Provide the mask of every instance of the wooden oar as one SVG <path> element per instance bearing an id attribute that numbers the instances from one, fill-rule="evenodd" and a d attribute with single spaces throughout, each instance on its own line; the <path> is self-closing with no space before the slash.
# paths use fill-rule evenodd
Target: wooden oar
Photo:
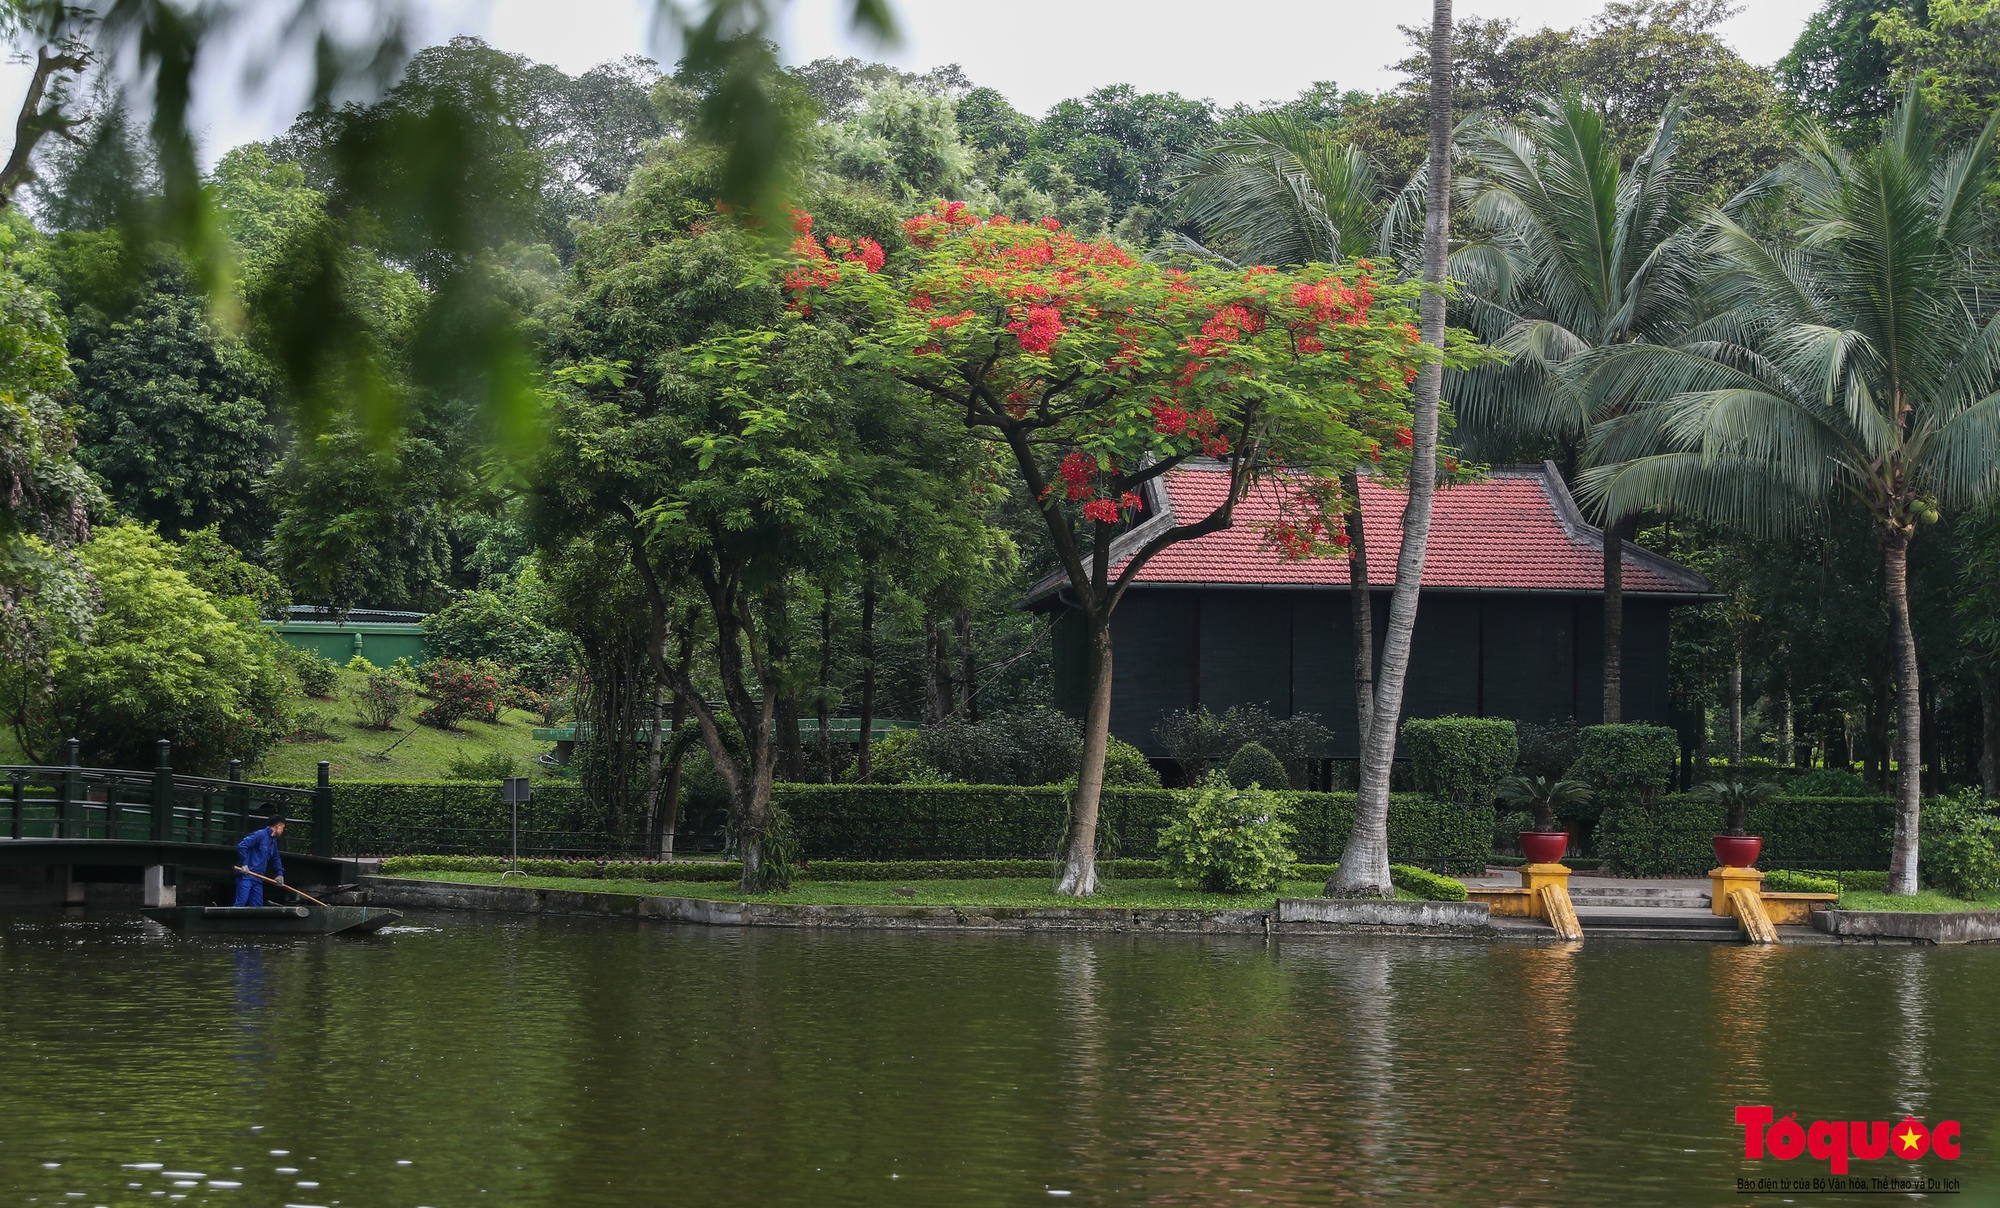
<path id="1" fill-rule="evenodd" d="M 265 876 L 238 865 L 234 870 L 242 874 L 249 875 L 267 883 L 289 891 L 325 909 L 332 909 L 327 904 L 286 883 Z"/>

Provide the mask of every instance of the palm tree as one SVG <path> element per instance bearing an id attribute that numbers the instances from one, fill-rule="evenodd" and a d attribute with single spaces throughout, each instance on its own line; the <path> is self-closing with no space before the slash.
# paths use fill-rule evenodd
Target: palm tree
<path id="1" fill-rule="evenodd" d="M 1338 261 L 1367 255 L 1374 246 L 1385 207 L 1384 183 L 1364 152 L 1326 129 L 1281 113 L 1260 113 L 1240 119 L 1223 138 L 1179 160 L 1174 177 L 1176 216 L 1200 230 L 1207 247 L 1182 239 L 1182 246 L 1239 262 L 1285 266 Z"/>
<path id="2" fill-rule="evenodd" d="M 1276 112 L 1243 118 L 1227 136 L 1179 161 L 1174 177 L 1176 215 L 1200 231 L 1207 246 L 1177 234 L 1179 249 L 1227 261 L 1287 267 L 1360 258 L 1376 246 L 1387 210 L 1385 184 L 1364 152 L 1325 129 Z M 1359 738 L 1365 745 L 1374 707 L 1374 645 L 1369 573 L 1357 471 L 1342 475 L 1349 547 L 1350 609 Z"/>
<path id="3" fill-rule="evenodd" d="M 1544 776 L 1529 777 L 1514 775 L 1500 780 L 1495 787 L 1495 797 L 1518 810 L 1529 810 L 1533 816 L 1533 830 L 1544 833 L 1556 830 L 1555 811 L 1566 805 L 1589 801 L 1594 793 L 1589 785 L 1581 781 L 1562 779 L 1551 780 Z"/>
<path id="4" fill-rule="evenodd" d="M 1807 130 L 1800 155 L 1731 204 L 1736 212 L 1763 194 L 1787 200 L 1776 236 L 1761 237 L 1728 212 L 1710 216 L 1702 249 L 1711 266 L 1711 317 L 1675 345 L 1617 349 L 1592 376 L 1606 395 L 1636 400 L 1626 413 L 1600 425 L 1594 436 L 1601 465 L 1584 476 L 1585 493 L 1613 515 L 1650 507 L 1677 508 L 1758 536 L 1777 536 L 1824 515 L 1843 499 L 1868 516 L 1882 554 L 1898 683 L 1898 792 L 1889 892 L 1916 892 L 1921 753 L 1918 662 L 1909 613 L 1907 562 L 1911 541 L 1942 509 L 1974 506 L 1993 496 L 2000 479 L 2000 294 L 1994 293 L 1993 214 L 1983 195 L 1994 179 L 1994 123 L 1965 145 L 1947 151 L 1936 144 L 1930 112 L 1912 91 L 1873 147 L 1850 154 L 1823 130 Z"/>
<path id="5" fill-rule="evenodd" d="M 1324 886 L 1328 896 L 1393 897 L 1388 861 L 1389 776 L 1410 656 L 1436 483 L 1442 377 L 1441 359 L 1428 362 L 1415 378 L 1412 463 L 1394 586 L 1372 709 L 1362 745 L 1355 819 L 1334 876 Z M 1423 295 L 1420 312 L 1420 339 L 1439 352 L 1444 348 L 1452 168 L 1454 57 L 1451 0 L 1433 0 L 1433 24 L 1430 41 L 1430 83 L 1427 101 L 1429 145 L 1422 264 Z"/>
<path id="6" fill-rule="evenodd" d="M 1513 440 L 1555 438 L 1575 450 L 1599 415 L 1571 378 L 1577 359 L 1592 350 L 1672 336 L 1688 305 L 1685 200 L 1693 190 L 1673 169 L 1679 146 L 1680 106 L 1669 102 L 1651 140 L 1627 171 L 1606 136 L 1602 115 L 1574 91 L 1540 100 L 1537 112 L 1519 125 L 1485 123 L 1467 141 L 1473 168 L 1464 190 L 1468 215 L 1491 238 L 1464 246 L 1453 258 L 1454 276 L 1462 280 L 1473 330 L 1514 355 L 1508 364 L 1464 373 L 1451 386 L 1457 415 L 1476 445 L 1481 430 Z M 1602 516 L 1604 593 L 1603 722 L 1622 721 L 1622 560 L 1634 517 L 1612 511 Z"/>

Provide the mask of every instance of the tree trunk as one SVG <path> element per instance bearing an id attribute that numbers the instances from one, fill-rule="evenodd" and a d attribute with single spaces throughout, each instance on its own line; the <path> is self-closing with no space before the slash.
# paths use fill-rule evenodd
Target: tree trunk
<path id="1" fill-rule="evenodd" d="M 1741 766 L 1743 759 L 1743 738 L 1744 716 L 1743 689 L 1743 666 L 1741 652 L 1739 648 L 1735 653 L 1728 680 L 1730 755 L 1732 770 Z"/>
<path id="2" fill-rule="evenodd" d="M 1345 526 L 1350 541 L 1349 550 L 1351 632 L 1354 646 L 1354 674 L 1357 716 L 1358 750 L 1366 744 L 1374 707 L 1374 664 L 1372 606 L 1358 472 L 1350 471 L 1342 477 L 1343 490 L 1349 502 Z"/>
<path id="3" fill-rule="evenodd" d="M 1876 681 L 1872 695 L 1864 704 L 1862 757 L 1866 776 L 1877 789 L 1890 791 L 1893 761 L 1889 748 L 1890 717 L 1894 706 L 1894 685 L 1886 673 Z"/>
<path id="4" fill-rule="evenodd" d="M 960 669 L 958 677 L 958 706 L 967 723 L 978 723 L 975 678 L 976 660 L 973 648 L 970 609 L 960 609 L 955 618 L 955 627 Z"/>
<path id="5" fill-rule="evenodd" d="M 675 842 L 679 815 L 683 765 L 686 755 L 686 744 L 678 741 L 688 717 L 689 705 L 686 695 L 676 689 L 673 695 L 670 736 L 674 739 L 673 752 L 668 762 L 666 781 L 662 791 L 664 798 L 664 823 L 661 834 L 660 857 L 671 862 L 675 855 Z M 685 680 L 691 676 L 693 657 L 693 614 L 690 613 L 680 633 L 679 657 L 680 679 Z"/>
<path id="6" fill-rule="evenodd" d="M 1413 463 L 1385 644 L 1375 684 L 1375 707 L 1362 757 L 1356 817 L 1337 872 L 1325 887 L 1329 896 L 1393 897 L 1387 840 L 1390 773 L 1419 597 L 1435 484 L 1442 365 L 1435 360 L 1425 365 L 1416 377 L 1413 416 Z M 1423 272 L 1426 289 L 1421 301 L 1421 339 L 1434 350 L 1442 350 L 1445 334 L 1445 301 L 1443 296 L 1449 235 L 1454 68 L 1451 0 L 1434 0 L 1430 52 L 1431 75 L 1428 108 L 1430 145 Z"/>
<path id="7" fill-rule="evenodd" d="M 800 709 L 790 664 L 792 652 L 790 615 L 783 592 L 774 590 L 766 599 L 770 630 L 766 642 L 772 681 L 765 690 L 777 692 L 775 715 L 775 740 L 779 757 L 776 770 L 787 782 L 798 783 L 805 779 L 805 755 L 799 729 Z"/>
<path id="8" fill-rule="evenodd" d="M 1779 761 L 1780 766 L 1796 766 L 1795 720 L 1794 703 L 1788 686 L 1783 694 L 1782 703 Z"/>
<path id="9" fill-rule="evenodd" d="M 657 850 L 664 820 L 660 805 L 661 791 L 663 784 L 663 754 L 666 741 L 666 722 L 664 678 L 656 669 L 653 678 L 649 715 L 650 729 L 647 744 L 647 774 L 642 813 L 645 839 L 650 840 Z"/>
<path id="10" fill-rule="evenodd" d="M 1623 614 L 1622 569 L 1624 544 L 1636 526 L 1636 518 L 1621 517 L 1603 527 L 1603 644 L 1602 721 L 1606 724 L 1622 723 L 1622 696 Z"/>
<path id="11" fill-rule="evenodd" d="M 1891 895 L 1914 895 L 1918 888 L 1921 751 L 1921 722 L 1920 683 L 1916 649 L 1909 611 L 1907 572 L 1908 539 L 1893 537 L 1884 542 L 1885 587 L 1891 614 L 1893 651 L 1897 666 L 1896 812 L 1888 890 Z"/>
<path id="12" fill-rule="evenodd" d="M 872 778 L 872 728 L 874 723 L 876 688 L 874 617 L 876 602 L 876 583 L 872 563 L 864 574 L 861 615 L 862 684 L 859 724 L 859 741 L 856 769 L 857 783 L 870 783 Z"/>
<path id="13" fill-rule="evenodd" d="M 1084 723 L 1081 765 L 1072 811 L 1065 861 L 1056 884 L 1056 893 L 1071 896 L 1087 896 L 1096 892 L 1096 840 L 1112 698 L 1112 639 L 1109 616 L 1085 615 L 1089 626 L 1087 668 L 1090 688 Z"/>
<path id="14" fill-rule="evenodd" d="M 820 777 L 821 783 L 833 783 L 833 746 L 831 736 L 831 687 L 833 656 L 834 609 L 832 589 L 830 584 L 821 608 L 820 625 L 821 655 L 816 696 Z"/>
<path id="15" fill-rule="evenodd" d="M 924 623 L 925 639 L 925 673 L 926 681 L 922 720 L 927 725 L 936 725 L 953 713 L 950 667 L 943 624 L 934 616 L 927 616 Z"/>
<path id="16" fill-rule="evenodd" d="M 1983 794 L 1989 800 L 2000 798 L 2000 666 L 1986 660 L 1975 664 L 1974 673 L 1981 702 L 1981 740 L 1979 768 Z"/>

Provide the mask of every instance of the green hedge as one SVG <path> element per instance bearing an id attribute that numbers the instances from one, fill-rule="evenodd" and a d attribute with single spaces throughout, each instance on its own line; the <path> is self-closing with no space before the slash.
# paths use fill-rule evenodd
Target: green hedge
<path id="1" fill-rule="evenodd" d="M 1395 886 L 1424 900 L 1445 901 L 1466 901 L 1468 896 L 1466 885 L 1455 879 L 1437 874 L 1424 869 L 1405 865 L 1392 865 L 1390 869 L 1392 882 Z"/>
<path id="2" fill-rule="evenodd" d="M 499 785 L 493 781 L 391 781 L 334 780 L 332 788 L 337 844 L 343 836 L 371 829 L 410 827 L 503 830 L 510 828 L 512 807 L 502 800 Z M 520 807 L 520 823 L 523 829 L 586 830 L 595 826 L 578 784 L 536 782 L 533 787 L 531 800 Z M 313 787 L 309 782 L 294 782 L 295 787 Z"/>
<path id="3" fill-rule="evenodd" d="M 1779 798 L 1748 810 L 1748 831 L 1764 839 L 1759 867 L 1886 869 L 1893 823 L 1892 801 L 1844 798 Z M 1597 827 L 1594 844 L 1614 872 L 1635 875 L 1699 875 L 1715 865 L 1710 839 L 1724 831 L 1725 808 L 1680 796 L 1607 809 Z"/>
<path id="4" fill-rule="evenodd" d="M 1671 787 L 1679 752 L 1677 733 L 1670 728 L 1640 724 L 1589 725 L 1580 733 L 1581 757 L 1569 776 L 1589 783 L 1600 800 L 1607 806 L 1650 799 Z"/>
<path id="5" fill-rule="evenodd" d="M 1781 893 L 1840 893 L 1840 884 L 1835 878 L 1800 871 L 1774 869 L 1764 873 L 1762 888 L 1765 892 Z"/>
<path id="6" fill-rule="evenodd" d="M 774 790 L 774 802 L 790 814 L 807 860 L 1048 860 L 1056 854 L 1067 828 L 1069 794 L 1062 786 L 878 785 L 780 785 Z M 333 784 L 338 850 L 355 851 L 402 830 L 417 832 L 475 830 L 503 835 L 509 824 L 508 808 L 491 782 L 347 782 Z M 1391 797 L 1389 832 L 1390 857 L 1398 862 L 1450 871 L 1478 871 L 1491 850 L 1492 808 L 1456 805 L 1400 794 Z M 1162 789 L 1106 789 L 1102 801 L 1108 857 L 1151 855 L 1174 791 Z M 1304 860 L 1337 859 L 1352 827 L 1356 797 L 1351 793 L 1295 793 L 1293 847 Z M 576 785 L 538 783 L 520 819 L 523 830 L 590 832 L 593 826 Z"/>
<path id="7" fill-rule="evenodd" d="M 1417 789 L 1449 802 L 1491 802 L 1495 783 L 1513 771 L 1519 754 L 1516 724 L 1508 719 L 1447 716 L 1435 718 L 1413 719 L 1403 722 L 1402 733 Z"/>
<path id="8" fill-rule="evenodd" d="M 823 882 L 899 882 L 924 880 L 1051 879 L 1054 871 L 1051 860 L 872 861 L 821 860 L 801 866 L 798 879 Z M 735 882 L 741 878 L 741 865 L 733 862 L 691 861 L 660 863 L 540 860 L 521 860 L 519 869 L 530 876 L 675 882 Z M 510 866 L 508 859 L 488 856 L 403 856 L 384 861 L 384 875 L 399 876 L 428 872 L 503 872 Z M 1412 865 L 1391 865 L 1392 882 L 1400 889 L 1424 900 L 1463 901 L 1468 897 L 1464 883 Z M 1131 859 L 1110 862 L 1112 879 L 1160 879 L 1164 874 L 1161 860 Z M 1295 866 L 1294 879 L 1321 882 L 1330 879 L 1338 868 L 1333 864 L 1302 864 Z"/>
<path id="9" fill-rule="evenodd" d="M 1053 879 L 1055 867 L 1051 860 L 863 861 L 816 860 L 800 866 L 797 876 L 802 880 L 826 882 L 878 882 L 928 880 Z M 741 879 L 741 864 L 727 861 L 628 862 L 528 859 L 520 861 L 521 872 L 540 877 L 641 880 L 652 882 L 733 882 Z M 506 871 L 511 865 L 506 857 L 480 856 L 421 855 L 392 857 L 384 862 L 383 874 L 394 876 L 437 871 L 495 873 Z M 1129 859 L 1109 862 L 1108 874 L 1115 879 L 1159 879 L 1165 875 L 1161 860 Z M 1332 875 L 1334 865 L 1299 866 L 1301 878 L 1324 880 Z"/>
<path id="10" fill-rule="evenodd" d="M 1050 858 L 1057 852 L 1068 827 L 1069 795 L 1061 786 L 1026 787 L 949 785 L 779 785 L 774 800 L 790 814 L 807 858 L 906 859 Z M 1491 844 L 1492 810 L 1398 795 L 1391 798 L 1389 829 L 1390 856 L 1401 862 L 1454 871 L 1481 869 Z M 1106 789 L 1101 802 L 1109 856 L 1155 851 L 1157 833 L 1173 803 L 1173 790 Z M 1295 793 L 1293 846 L 1302 859 L 1336 858 L 1344 847 L 1353 821 L 1356 798 L 1352 793 Z"/>

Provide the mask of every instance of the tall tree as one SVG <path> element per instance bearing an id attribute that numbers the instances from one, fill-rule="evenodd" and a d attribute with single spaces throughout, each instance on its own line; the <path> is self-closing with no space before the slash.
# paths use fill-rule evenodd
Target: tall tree
<path id="1" fill-rule="evenodd" d="M 1592 398 L 1567 374 L 1588 351 L 1673 334 L 1688 301 L 1683 213 L 1691 184 L 1677 172 L 1681 110 L 1671 102 L 1629 172 L 1623 167 L 1599 111 L 1573 89 L 1558 98 L 1545 98 L 1521 125 L 1486 124 L 1471 141 L 1467 217 L 1491 233 L 1490 242 L 1458 256 L 1475 330 L 1514 356 L 1509 364 L 1470 373 L 1452 385 L 1458 414 L 1476 445 L 1530 444 L 1552 438 L 1564 445 L 1569 466 L 1589 426 L 1611 402 Z M 1603 521 L 1603 636 L 1602 721 L 1622 721 L 1623 550 L 1636 518 L 1605 513 Z"/>
<path id="2" fill-rule="evenodd" d="M 1356 816 L 1336 874 L 1324 889 L 1329 896 L 1392 897 L 1387 838 L 1389 779 L 1410 655 L 1436 481 L 1442 376 L 1446 357 L 1445 293 L 1450 220 L 1453 125 L 1452 12 L 1450 0 L 1434 0 L 1430 53 L 1431 79 L 1428 95 L 1430 151 L 1427 169 L 1420 336 L 1429 353 L 1415 373 L 1412 457 L 1395 582 L 1375 690 L 1374 709 L 1362 754 Z"/>
<path id="3" fill-rule="evenodd" d="M 1704 251 L 1714 269 L 1714 319 L 1676 346 L 1627 345 L 1609 358 L 1607 368 L 1640 403 L 1601 429 L 1603 466 L 1585 475 L 1586 492 L 1615 514 L 1647 507 L 1681 508 L 1757 535 L 1779 535 L 1840 499 L 1859 507 L 1872 523 L 1882 559 L 1897 683 L 1897 807 L 1889 891 L 1907 895 L 1917 891 L 1921 750 L 1921 685 L 1908 588 L 1909 545 L 1940 508 L 1970 507 L 1991 497 L 2000 479 L 2000 310 L 1990 291 L 1994 121 L 1968 143 L 1943 148 L 1927 104 L 1913 91 L 1887 124 L 1879 143 L 1851 154 L 1823 129 L 1807 129 L 1802 154 L 1770 182 L 1788 195 L 1787 221 L 1775 236 L 1762 238 L 1726 214 L 1712 216 Z"/>
<path id="4" fill-rule="evenodd" d="M 1113 613 L 1136 574 L 1162 549 L 1231 527 L 1243 498 L 1262 484 L 1286 503 L 1287 513 L 1266 535 L 1293 557 L 1332 552 L 1338 527 L 1338 477 L 1374 444 L 1394 448 L 1408 414 L 1403 401 L 1420 359 L 1409 324 L 1411 285 L 1377 286 L 1365 268 L 1316 265 L 1289 274 L 1262 267 L 1245 272 L 1202 266 L 1188 273 L 1135 261 L 1113 243 L 1079 240 L 1058 226 L 983 219 L 955 202 L 906 223 L 915 254 L 904 273 L 855 274 L 805 246 L 790 281 L 805 306 L 833 305 L 867 323 L 860 357 L 1008 452 L 1026 495 L 1038 506 L 1068 585 L 1064 595 L 1088 653 L 1082 762 L 1058 892 L 1085 896 L 1097 887 L 1096 840 L 1110 718 Z M 1201 456 L 1217 460 L 1222 490 L 1208 511 L 1142 526 L 1114 558 L 1113 544 L 1146 517 L 1160 515 L 1139 493 L 1162 475 Z"/>
<path id="5" fill-rule="evenodd" d="M 1881 122 L 1895 105 L 1896 93 L 1892 82 L 1893 54 L 1876 33 L 1878 22 L 1889 13 L 1918 14 L 1921 0 L 1828 0 L 1810 17 L 1791 50 L 1776 64 L 1790 104 L 1852 139 L 1866 142 L 1878 136 Z"/>

